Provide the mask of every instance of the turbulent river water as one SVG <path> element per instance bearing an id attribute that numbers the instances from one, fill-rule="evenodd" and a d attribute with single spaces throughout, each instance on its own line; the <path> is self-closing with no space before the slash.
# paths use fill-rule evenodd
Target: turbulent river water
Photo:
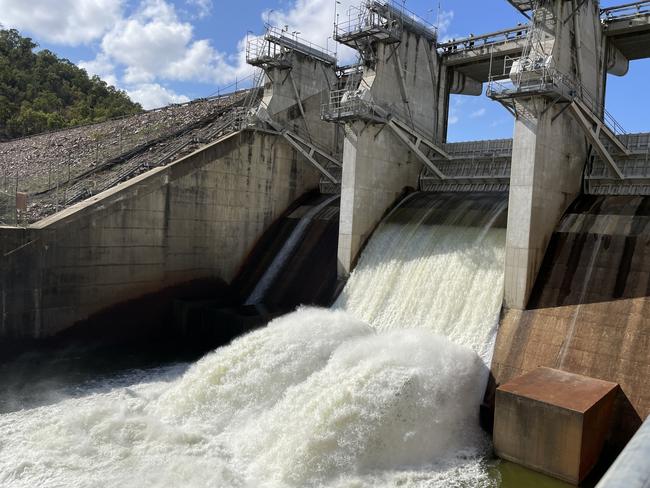
<path id="1" fill-rule="evenodd" d="M 494 224 L 507 212 L 502 197 L 415 195 L 394 210 L 375 232 L 343 292 L 331 309 L 302 308 L 209 354 L 196 363 L 133 371 L 88 383 L 72 396 L 59 391 L 59 397 L 34 408 L 13 409 L 0 415 L 0 486 L 15 487 L 366 487 L 490 487 L 499 484 L 488 471 L 489 441 L 478 425 L 478 413 L 485 386 L 503 292 L 505 228 Z"/>

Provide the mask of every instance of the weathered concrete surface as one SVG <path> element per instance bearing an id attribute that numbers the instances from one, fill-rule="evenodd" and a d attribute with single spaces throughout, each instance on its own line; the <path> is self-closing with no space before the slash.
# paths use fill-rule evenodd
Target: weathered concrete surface
<path id="1" fill-rule="evenodd" d="M 559 106 L 552 106 L 552 99 L 541 96 L 534 96 L 517 101 L 517 118 L 515 122 L 509 205 L 510 210 L 506 249 L 505 305 L 512 309 L 524 309 L 555 225 L 569 205 L 579 193 L 582 179 L 582 170 L 588 154 L 586 140 L 577 122 Z M 571 18 L 573 3 L 558 0 L 540 9 L 534 14 L 547 19 L 545 35 L 538 55 L 551 56 L 555 67 L 560 73 L 572 74 L 585 90 L 577 93 L 595 113 L 599 113 L 598 103 L 602 100 L 605 63 L 601 62 L 602 33 L 599 16 L 598 2 L 587 0 Z"/>
<path id="2" fill-rule="evenodd" d="M 580 191 L 582 179 L 582 170 L 587 156 L 585 143 L 571 119 L 564 117 L 551 121 L 556 112 L 550 110 L 536 119 L 517 119 L 515 125 L 511 169 L 509 207 L 510 211 L 506 247 L 505 288 L 505 303 L 508 308 L 523 309 L 527 302 L 550 238 L 558 220 Z"/>
<path id="3" fill-rule="evenodd" d="M 344 158 L 341 195 L 341 208 L 339 238 L 339 274 L 348 275 L 354 267 L 361 249 L 372 233 L 386 211 L 408 187 L 417 188 L 421 165 L 413 160 L 401 144 L 389 130 L 383 130 L 379 127 L 369 126 L 359 137 L 352 128 L 348 128 L 344 144 Z"/>
<path id="4" fill-rule="evenodd" d="M 203 279 L 220 279 L 228 283 L 233 279 L 246 255 L 263 232 L 298 196 L 318 186 L 319 174 L 297 157 L 294 150 L 276 136 L 245 131 L 229 136 L 167 166 L 150 171 L 25 229 L 0 228 L 0 296 L 2 300 L 0 339 L 42 338 L 51 336 L 103 310 L 120 303 L 187 282 Z"/>
<path id="5" fill-rule="evenodd" d="M 346 276 L 355 265 L 360 250 L 386 210 L 407 187 L 417 188 L 419 173 L 423 165 L 390 130 L 380 125 L 370 125 L 357 121 L 347 124 L 344 142 L 340 232 L 339 239 L 339 273 Z M 366 68 L 360 87 L 369 89 L 373 100 L 385 110 L 414 127 L 434 141 L 439 141 L 444 135 L 449 94 L 445 83 L 447 72 L 442 66 L 434 44 L 423 37 L 405 30 L 401 43 L 392 45 L 378 44 L 374 69 Z"/>
<path id="6" fill-rule="evenodd" d="M 538 368 L 503 385 L 497 389 L 494 431 L 494 446 L 498 456 L 574 484 L 581 483 L 597 462 L 610 426 L 614 401 L 618 385 L 608 382 L 547 368 Z"/>
<path id="7" fill-rule="evenodd" d="M 618 383 L 624 392 L 617 401 L 618 424 L 612 432 L 612 443 L 621 448 L 650 413 L 650 278 L 650 197 L 605 197 L 583 196 L 576 201 L 565 215 L 552 238 L 527 310 L 506 310 L 501 322 L 491 370 L 498 384 L 502 384 L 541 365 Z"/>
<path id="8" fill-rule="evenodd" d="M 337 284 L 337 247 L 340 201 L 338 196 L 315 194 L 303 197 L 281 219 L 277 220 L 258 242 L 232 285 L 239 298 L 239 303 L 257 303 L 274 310 L 290 311 L 301 305 L 327 306 L 331 304 Z M 257 300 L 250 300 L 257 288 Z M 318 212 L 313 214 L 314 210 L 319 208 Z"/>
<path id="9" fill-rule="evenodd" d="M 321 104 L 328 99 L 330 90 L 335 89 L 338 81 L 334 65 L 296 51 L 285 54 L 285 62 L 289 67 L 265 67 L 265 76 L 264 95 L 256 112 L 261 120 L 270 120 L 281 128 L 290 130 L 315 145 L 340 158 L 342 151 L 342 131 L 338 125 L 321 120 Z"/>

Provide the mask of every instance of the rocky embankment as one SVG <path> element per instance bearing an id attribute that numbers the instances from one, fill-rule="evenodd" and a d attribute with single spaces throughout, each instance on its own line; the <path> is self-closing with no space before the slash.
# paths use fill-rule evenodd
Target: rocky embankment
<path id="1" fill-rule="evenodd" d="M 243 107 L 251 98 L 251 93 L 245 91 L 217 98 L 199 100 L 179 105 L 173 105 L 137 115 L 85 126 L 0 143 L 0 191 L 5 198 L 4 215 L 0 215 L 0 222 L 11 223 L 15 218 L 13 196 L 16 191 L 28 193 L 28 209 L 22 220 L 33 222 L 149 169 L 172 161 L 223 134 L 228 128 L 224 127 Z"/>

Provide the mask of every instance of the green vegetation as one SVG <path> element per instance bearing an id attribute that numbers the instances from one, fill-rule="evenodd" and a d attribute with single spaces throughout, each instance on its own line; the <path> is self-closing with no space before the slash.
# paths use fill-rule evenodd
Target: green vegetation
<path id="1" fill-rule="evenodd" d="M 108 85 L 97 76 L 90 78 L 86 72 L 69 61 L 58 57 L 49 50 L 34 51 L 38 46 L 30 38 L 22 37 L 16 29 L 7 30 L 0 29 L 0 140 L 35 134 L 45 131 L 105 120 L 114 117 L 142 112 L 142 107 L 129 99 L 126 93 Z"/>

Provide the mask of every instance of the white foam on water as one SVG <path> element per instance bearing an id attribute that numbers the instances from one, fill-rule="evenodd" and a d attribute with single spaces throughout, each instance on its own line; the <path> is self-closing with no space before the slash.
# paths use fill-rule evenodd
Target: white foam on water
<path id="1" fill-rule="evenodd" d="M 163 370 L 151 372 L 148 379 L 128 388 L 108 385 L 102 392 L 56 402 L 52 405 L 0 415 L 0 486 L 15 487 L 316 487 L 491 487 L 495 484 L 484 464 L 490 443 L 478 427 L 478 408 L 485 386 L 488 356 L 502 296 L 504 231 L 490 228 L 424 224 L 428 211 L 422 210 L 405 223 L 386 222 L 377 230 L 334 310 L 303 308 L 208 355 L 181 374 Z"/>
<path id="2" fill-rule="evenodd" d="M 482 435 L 479 430 L 476 405 L 480 398 L 484 365 L 476 354 L 426 330 L 413 330 L 373 334 L 348 342 L 335 351 L 327 365 L 304 382 L 288 389 L 280 401 L 242 431 L 243 442 L 236 444 L 245 459 L 250 459 L 251 473 L 266 486 L 321 486 L 335 482 L 362 483 L 378 473 L 397 472 L 405 469 L 440 464 L 458 457 L 459 452 L 481 446 Z M 457 403 L 458 398 L 467 399 L 466 403 Z"/>
<path id="3" fill-rule="evenodd" d="M 259 415 L 278 401 L 288 387 L 305 381 L 310 375 L 324 367 L 332 354 L 341 344 L 372 332 L 371 328 L 365 323 L 341 311 L 334 312 L 322 309 L 306 308 L 275 320 L 264 328 L 235 340 L 232 344 L 208 355 L 199 361 L 161 397 L 155 412 L 165 418 L 189 418 L 212 430 L 220 430 L 229 424 L 244 422 L 251 416 Z"/>

